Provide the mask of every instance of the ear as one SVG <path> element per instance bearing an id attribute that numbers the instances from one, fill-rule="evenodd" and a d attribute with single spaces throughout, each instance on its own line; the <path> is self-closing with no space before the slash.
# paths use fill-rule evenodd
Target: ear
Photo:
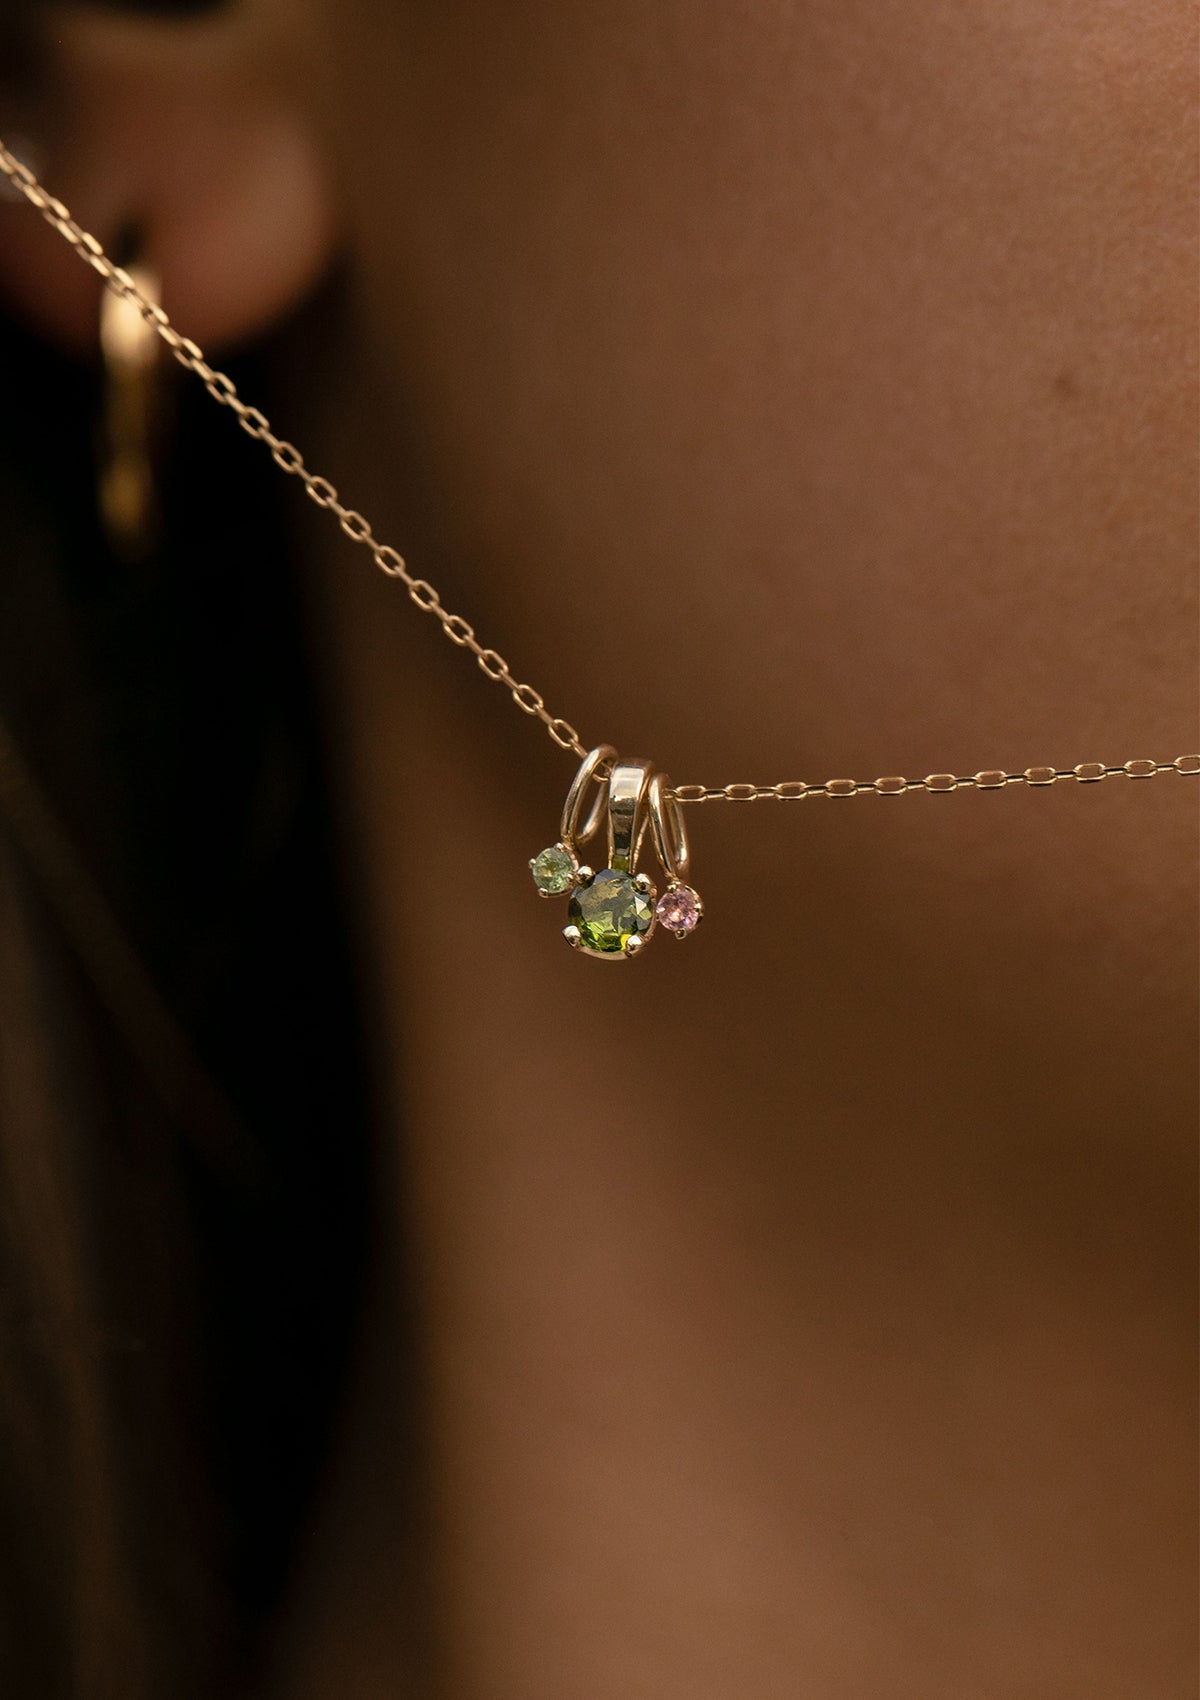
<path id="1" fill-rule="evenodd" d="M 163 304 L 181 329 L 207 349 L 244 341 L 269 326 L 312 287 L 333 254 L 336 230 L 330 187 L 308 118 L 299 64 L 274 35 L 282 8 L 245 4 L 222 9 L 217 17 L 168 22 L 103 10 L 69 9 L 46 26 L 47 85 L 20 128 L 30 140 L 24 149 L 8 137 L 70 211 L 122 262 L 136 256 L 153 267 L 162 281 Z M 27 205 L 0 204 L 0 296 L 46 335 L 78 350 L 96 345 L 99 281 Z"/>

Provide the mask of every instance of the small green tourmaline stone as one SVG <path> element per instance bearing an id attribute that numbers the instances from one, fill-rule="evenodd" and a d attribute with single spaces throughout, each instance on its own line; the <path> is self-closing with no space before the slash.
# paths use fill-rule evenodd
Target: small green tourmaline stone
<path id="1" fill-rule="evenodd" d="M 534 883 L 538 890 L 549 895 L 558 895 L 568 890 L 573 882 L 576 864 L 568 851 L 559 843 L 542 850 L 531 862 Z"/>
<path id="2" fill-rule="evenodd" d="M 610 869 L 599 872 L 587 885 L 576 888 L 569 905 L 569 921 L 579 928 L 581 947 L 598 954 L 622 953 L 631 936 L 648 934 L 654 921 L 654 900 L 652 894 L 640 892 L 629 875 Z"/>

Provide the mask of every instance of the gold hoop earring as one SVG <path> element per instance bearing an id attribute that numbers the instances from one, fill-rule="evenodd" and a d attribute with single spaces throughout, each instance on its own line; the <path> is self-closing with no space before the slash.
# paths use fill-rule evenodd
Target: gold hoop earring
<path id="1" fill-rule="evenodd" d="M 97 502 L 103 528 L 113 553 L 126 562 L 143 561 L 153 550 L 161 535 L 161 514 L 155 466 L 160 409 L 159 382 L 162 349 L 160 341 L 133 299 L 105 289 L 100 302 L 99 337 L 104 369 L 104 398 L 100 433 Z M 145 299 L 159 306 L 162 291 L 154 270 L 135 261 L 126 268 Z"/>

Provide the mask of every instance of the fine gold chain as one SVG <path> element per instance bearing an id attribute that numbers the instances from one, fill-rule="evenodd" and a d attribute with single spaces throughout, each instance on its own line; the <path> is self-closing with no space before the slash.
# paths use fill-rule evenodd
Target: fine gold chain
<path id="1" fill-rule="evenodd" d="M 480 643 L 469 621 L 445 608 L 434 585 L 412 574 L 402 554 L 377 540 L 366 517 L 344 504 L 332 482 L 310 471 L 299 449 L 275 433 L 264 412 L 243 402 L 232 379 L 210 365 L 197 343 L 179 333 L 160 304 L 149 299 L 126 270 L 111 261 L 98 239 L 81 227 L 62 202 L 45 190 L 33 172 L 0 141 L 0 170 L 117 296 L 129 300 L 182 366 L 197 376 L 213 399 L 233 413 L 244 432 L 265 445 L 279 469 L 299 480 L 314 504 L 332 513 L 349 541 L 366 548 L 381 571 L 403 584 L 419 611 L 435 616 L 451 643 L 472 653 L 485 677 L 506 687 L 519 709 L 539 720 L 559 747 L 583 758 L 587 748 L 572 723 L 549 712 L 539 691 L 517 680 L 502 655 Z M 942 793 L 965 789 L 989 790 L 1017 786 L 1046 786 L 1061 780 L 1094 782 L 1111 777 L 1148 778 L 1163 773 L 1200 774 L 1200 754 L 1165 763 L 1134 759 L 1119 765 L 1083 762 L 1072 768 L 1033 767 L 1017 772 L 986 770 L 968 775 L 936 773 L 917 781 L 890 775 L 868 782 L 833 778 L 817 785 L 798 780 L 766 785 L 735 783 L 717 787 L 695 784 L 673 785 L 669 795 L 679 803 L 783 801 L 875 795 L 892 796 L 915 792 Z"/>

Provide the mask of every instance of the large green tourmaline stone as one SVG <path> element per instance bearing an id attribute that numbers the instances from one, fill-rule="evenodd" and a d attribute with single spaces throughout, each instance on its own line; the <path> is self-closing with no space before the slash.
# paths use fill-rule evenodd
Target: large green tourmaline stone
<path id="1" fill-rule="evenodd" d="M 607 868 L 596 874 L 588 884 L 576 888 L 568 907 L 569 921 L 579 929 L 581 949 L 605 955 L 622 953 L 629 938 L 649 933 L 654 921 L 654 899 L 652 894 L 639 891 L 630 875 Z"/>
<path id="2" fill-rule="evenodd" d="M 573 882 L 576 866 L 575 860 L 562 844 L 556 844 L 542 850 L 531 862 L 531 870 L 535 886 L 546 895 L 559 895 L 568 890 Z"/>

